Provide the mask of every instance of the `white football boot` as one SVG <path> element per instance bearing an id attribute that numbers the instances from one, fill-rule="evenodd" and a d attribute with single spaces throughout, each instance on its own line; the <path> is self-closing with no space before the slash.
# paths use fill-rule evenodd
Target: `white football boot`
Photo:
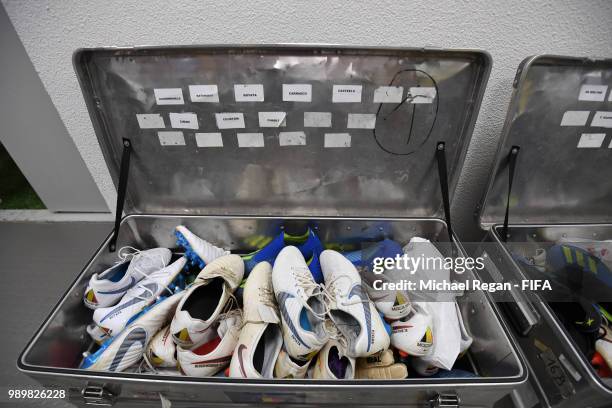
<path id="1" fill-rule="evenodd" d="M 155 302 L 162 293 L 166 292 L 166 295 L 172 293 L 168 287 L 176 278 L 183 269 L 187 261 L 185 257 L 181 257 L 171 264 L 164 268 L 151 273 L 144 279 L 139 282 L 133 287 L 127 291 L 117 305 L 106 308 L 99 308 L 94 311 L 93 316 L 94 323 L 110 336 L 115 336 L 127 325 L 131 318 L 139 313 L 146 307 Z"/>
<path id="2" fill-rule="evenodd" d="M 272 274 L 272 281 L 275 294 L 281 314 L 284 343 L 287 353 L 293 358 L 305 361 L 309 360 L 321 349 L 328 339 L 324 324 L 326 309 L 320 285 L 315 282 L 303 256 L 299 249 L 293 246 L 287 246 L 281 250 L 274 263 Z"/>
<path id="3" fill-rule="evenodd" d="M 381 317 L 373 304 L 369 299 L 362 287 L 360 275 L 353 264 L 341 254 L 332 250 L 325 250 L 319 255 L 325 281 L 325 290 L 330 317 L 347 342 L 346 354 L 351 357 L 364 357 L 378 352 L 389 347 L 390 340 Z"/>
<path id="4" fill-rule="evenodd" d="M 147 348 L 145 356 L 151 365 L 154 367 L 171 368 L 177 368 L 176 351 L 176 346 L 172 338 L 169 325 L 159 331 L 152 339 Z"/>
<path id="5" fill-rule="evenodd" d="M 175 234 L 177 238 L 177 244 L 185 249 L 185 256 L 189 259 L 190 264 L 199 266 L 201 268 L 220 257 L 230 254 L 230 251 L 217 247 L 207 241 L 202 239 L 193 233 L 184 226 L 180 225 L 175 228 Z"/>
<path id="6" fill-rule="evenodd" d="M 260 262 L 252 270 L 246 282 L 243 297 L 243 327 L 240 333 L 237 346 L 231 359 L 229 377 L 246 378 L 273 378 L 273 372 L 281 347 L 283 339 L 280 327 L 280 318 L 272 287 L 272 266 L 267 262 Z"/>
<path id="7" fill-rule="evenodd" d="M 274 370 L 274 378 L 291 378 L 300 379 L 305 378 L 310 364 L 311 360 L 305 361 L 301 361 L 291 358 L 287 352 L 282 348 L 277 359 Z"/>
<path id="8" fill-rule="evenodd" d="M 408 355 L 421 357 L 431 353 L 434 340 L 432 327 L 433 323 L 431 317 L 426 311 L 421 308 L 420 304 L 416 302 L 412 311 L 405 317 L 391 323 L 392 332 L 391 337 L 391 343 L 394 347 Z"/>
<path id="9" fill-rule="evenodd" d="M 237 343 L 242 323 L 242 318 L 239 310 L 235 309 L 224 315 L 220 316 L 218 321 L 213 325 L 214 338 L 203 343 L 190 350 L 181 347 L 177 347 L 177 352 L 178 366 L 181 372 L 185 375 L 199 377 L 205 377 L 212 376 L 229 365 L 233 353 Z"/>
<path id="10" fill-rule="evenodd" d="M 205 339 L 207 331 L 220 314 L 230 310 L 234 302 L 233 293 L 239 285 L 244 274 L 244 263 L 239 255 L 231 254 L 216 259 L 210 263 L 200 272 L 192 285 L 186 289 L 186 293 L 178 307 L 171 325 L 171 331 L 175 342 L 184 348 L 190 348 L 200 343 Z"/>
<path id="11" fill-rule="evenodd" d="M 85 306 L 91 309 L 113 306 L 124 296 L 127 291 L 151 273 L 159 270 L 167 266 L 171 258 L 171 250 L 164 248 L 157 248 L 141 251 L 136 250 L 130 253 L 125 253 L 125 249 L 131 249 L 128 247 L 119 249 L 119 257 L 124 261 L 111 267 L 99 274 L 94 274 L 91 278 L 85 290 L 83 298 Z"/>
<path id="12" fill-rule="evenodd" d="M 598 339 L 595 343 L 595 349 L 602 357 L 605 361 L 608 367 L 612 368 L 612 331 L 608 326 L 604 330 L 604 336 Z"/>
<path id="13" fill-rule="evenodd" d="M 338 341 L 331 339 L 326 344 L 319 353 L 317 360 L 314 366 L 313 375 L 313 379 L 353 379 L 355 376 L 355 359 L 346 355 L 344 348 Z"/>
<path id="14" fill-rule="evenodd" d="M 96 323 L 90 323 L 86 328 L 87 333 L 89 334 L 93 341 L 99 345 L 103 344 L 104 342 L 110 338 L 110 337 L 107 332 L 102 329 L 95 324 Z"/>
<path id="15" fill-rule="evenodd" d="M 377 290 L 372 287 L 374 280 L 380 280 L 384 282 L 395 283 L 401 282 L 405 278 L 406 270 L 394 269 L 387 269 L 381 274 L 375 274 L 370 271 L 364 271 L 360 274 L 363 278 L 363 284 L 367 291 L 368 296 L 375 305 L 378 311 L 382 313 L 387 320 L 397 320 L 408 315 L 411 310 L 411 303 L 407 290 Z"/>
<path id="16" fill-rule="evenodd" d="M 152 337 L 169 321 L 184 293 L 180 292 L 167 298 L 163 298 L 145 310 L 118 335 L 105 342 L 94 354 L 87 355 L 79 368 L 90 370 L 120 372 L 135 364 L 141 360 Z"/>

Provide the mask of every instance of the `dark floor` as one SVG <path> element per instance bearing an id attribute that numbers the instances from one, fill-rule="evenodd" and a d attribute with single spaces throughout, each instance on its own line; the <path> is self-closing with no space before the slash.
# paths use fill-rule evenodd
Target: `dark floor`
<path id="1" fill-rule="evenodd" d="M 0 142 L 0 209 L 44 209 L 45 206 L 2 144 Z"/>
<path id="2" fill-rule="evenodd" d="M 0 273 L 3 279 L 0 291 L 0 315 L 2 331 L 0 367 L 0 406 L 13 407 L 45 406 L 52 407 L 72 407 L 62 400 L 35 401 L 30 403 L 24 402 L 9 401 L 7 397 L 8 389 L 41 389 L 39 385 L 18 371 L 16 367 L 16 362 L 19 354 L 60 298 L 70 284 L 112 229 L 112 224 L 104 222 L 55 222 L 39 223 L 17 222 L 0 222 Z"/>

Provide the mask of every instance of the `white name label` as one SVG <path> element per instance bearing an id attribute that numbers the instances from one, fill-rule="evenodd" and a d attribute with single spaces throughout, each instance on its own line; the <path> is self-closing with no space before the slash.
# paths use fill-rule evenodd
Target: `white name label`
<path id="1" fill-rule="evenodd" d="M 244 118 L 243 113 L 216 113 L 215 117 L 218 129 L 233 129 L 244 128 L 245 126 Z"/>
<path id="2" fill-rule="evenodd" d="M 304 102 L 311 102 L 312 98 L 312 84 L 283 84 L 283 101 Z"/>
<path id="3" fill-rule="evenodd" d="M 374 103 L 401 103 L 404 89 L 403 87 L 383 86 L 375 89 L 374 94 Z"/>
<path id="4" fill-rule="evenodd" d="M 297 146 L 306 145 L 306 137 L 305 133 L 301 131 L 295 132 L 279 132 L 279 146 Z"/>
<path id="5" fill-rule="evenodd" d="M 259 84 L 236 84 L 234 86 L 235 98 L 236 102 L 264 102 L 264 90 L 263 85 Z"/>
<path id="6" fill-rule="evenodd" d="M 331 112 L 304 112 L 304 127 L 331 127 L 332 116 Z"/>
<path id="7" fill-rule="evenodd" d="M 258 112 L 259 120 L 259 126 L 267 128 L 286 127 L 286 112 Z"/>
<path id="8" fill-rule="evenodd" d="M 585 126 L 589 116 L 590 112 L 588 111 L 566 111 L 562 117 L 561 126 Z"/>
<path id="9" fill-rule="evenodd" d="M 343 148 L 351 146 L 351 135 L 348 133 L 326 133 L 324 136 L 324 148 Z"/>
<path id="10" fill-rule="evenodd" d="M 140 128 L 144 129 L 165 128 L 165 124 L 163 118 L 160 114 L 135 114 Z"/>
<path id="11" fill-rule="evenodd" d="M 154 89 L 154 92 L 157 105 L 177 105 L 184 104 L 183 94 L 181 88 L 162 88 L 158 89 Z"/>
<path id="12" fill-rule="evenodd" d="M 597 127 L 612 128 L 612 111 L 596 111 L 593 118 L 591 124 L 592 127 Z"/>
<path id="13" fill-rule="evenodd" d="M 184 137 L 183 132 L 179 131 L 158 131 L 158 137 L 162 146 L 173 146 L 171 145 L 180 146 L 185 146 L 185 141 Z"/>
<path id="14" fill-rule="evenodd" d="M 410 87 L 409 92 L 411 96 L 410 102 L 414 104 L 427 104 L 432 103 L 436 96 L 436 87 Z"/>
<path id="15" fill-rule="evenodd" d="M 362 85 L 334 85 L 333 90 L 332 103 L 348 103 L 361 102 L 362 89 Z"/>
<path id="16" fill-rule="evenodd" d="M 374 129 L 376 124 L 376 114 L 352 114 L 348 113 L 348 121 L 347 128 L 351 129 Z"/>
<path id="17" fill-rule="evenodd" d="M 608 87 L 607 85 L 582 85 L 580 91 L 578 100 L 583 101 L 604 101 L 605 97 Z"/>
<path id="18" fill-rule="evenodd" d="M 189 85 L 190 98 L 192 102 L 199 102 L 218 103 L 219 101 L 218 89 L 217 85 Z"/>
<path id="19" fill-rule="evenodd" d="M 169 115 L 172 128 L 181 129 L 198 129 L 198 119 L 196 113 L 170 113 Z"/>
<path id="20" fill-rule="evenodd" d="M 198 147 L 223 147 L 222 133 L 196 133 L 195 135 L 196 143 Z"/>
<path id="21" fill-rule="evenodd" d="M 580 138 L 579 142 L 577 146 L 579 148 L 600 148 L 602 145 L 606 136 L 605 133 L 583 133 Z"/>
<path id="22" fill-rule="evenodd" d="M 264 138 L 263 133 L 238 133 L 237 136 L 238 142 L 238 146 L 242 148 L 245 147 L 264 147 Z"/>

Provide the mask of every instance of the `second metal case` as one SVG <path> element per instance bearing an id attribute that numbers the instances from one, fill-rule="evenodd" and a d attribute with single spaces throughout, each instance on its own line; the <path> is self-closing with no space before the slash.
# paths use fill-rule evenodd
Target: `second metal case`
<path id="1" fill-rule="evenodd" d="M 526 58 L 519 68 L 514 83 L 514 91 L 509 109 L 497 158 L 496 169 L 480 209 L 480 222 L 489 232 L 488 243 L 483 245 L 492 279 L 514 282 L 537 277 L 528 268 L 520 266 L 516 259 L 526 251 L 546 250 L 558 241 L 587 240 L 612 240 L 612 131 L 612 98 L 609 92 L 612 81 L 612 60 L 548 56 Z M 519 293 L 514 293 L 515 298 L 506 305 L 518 342 L 526 356 L 545 405 L 557 407 L 609 407 L 612 402 L 612 379 L 600 378 L 546 301 L 536 294 L 532 302 Z M 509 199 L 507 232 L 503 224 Z M 514 169 L 510 196 L 508 192 L 512 169 Z"/>

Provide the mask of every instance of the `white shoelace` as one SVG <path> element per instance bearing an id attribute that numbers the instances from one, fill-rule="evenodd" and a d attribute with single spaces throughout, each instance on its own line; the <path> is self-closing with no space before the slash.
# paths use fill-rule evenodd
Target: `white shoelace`
<path id="1" fill-rule="evenodd" d="M 149 372 L 151 372 L 155 374 L 159 374 L 157 370 L 149 360 L 146 351 L 143 354 L 143 358 L 138 367 L 137 373 L 141 374 L 145 374 Z M 144 364 L 146 367 L 142 368 Z"/>
<path id="2" fill-rule="evenodd" d="M 303 290 L 304 294 L 311 293 L 309 297 L 318 297 L 324 294 L 324 289 L 322 285 L 315 282 L 312 277 L 308 268 L 305 269 L 301 268 L 292 268 L 292 273 L 299 287 Z M 312 313 L 314 317 L 319 320 L 324 321 L 328 313 L 328 309 L 325 302 L 322 302 L 326 309 L 322 312 L 317 312 L 308 304 L 306 299 L 302 296 L 297 297 L 297 298 L 302 306 Z"/>
<path id="3" fill-rule="evenodd" d="M 320 285 L 322 290 L 323 295 L 326 301 L 328 312 L 333 304 L 338 304 L 338 298 L 340 297 L 344 298 L 348 297 L 348 292 L 342 294 L 336 287 L 339 281 L 344 278 L 349 280 L 349 286 L 351 282 L 350 278 L 346 275 L 339 275 L 328 284 L 326 285 Z M 369 299 L 363 299 L 362 298 L 349 301 L 345 301 L 339 302 L 343 306 L 349 306 L 361 303 L 369 302 Z"/>
<path id="4" fill-rule="evenodd" d="M 329 317 L 330 319 L 326 321 L 325 327 L 330 339 L 337 341 L 339 345 L 343 348 L 342 352 L 345 353 L 348 351 L 348 342 L 337 326 L 336 322 L 334 320 L 330 315 Z"/>

